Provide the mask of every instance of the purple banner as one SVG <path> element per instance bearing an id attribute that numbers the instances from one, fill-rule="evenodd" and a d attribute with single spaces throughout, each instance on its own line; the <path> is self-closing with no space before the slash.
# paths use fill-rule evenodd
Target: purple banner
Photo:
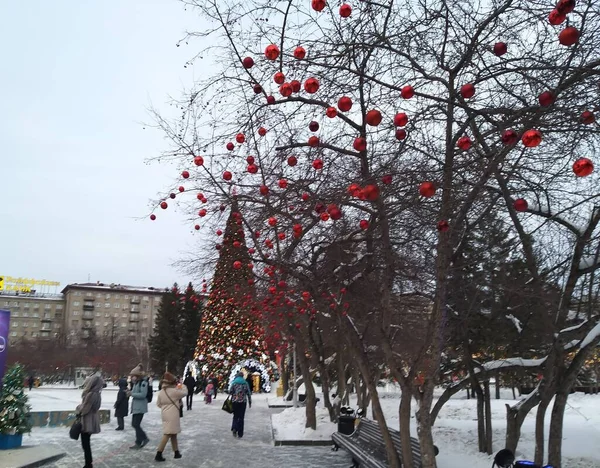
<path id="1" fill-rule="evenodd" d="M 4 310 L 0 310 L 0 390 L 2 387 L 2 383 L 5 372 L 5 369 L 8 351 L 8 339 L 9 335 L 10 315 L 10 311 Z"/>

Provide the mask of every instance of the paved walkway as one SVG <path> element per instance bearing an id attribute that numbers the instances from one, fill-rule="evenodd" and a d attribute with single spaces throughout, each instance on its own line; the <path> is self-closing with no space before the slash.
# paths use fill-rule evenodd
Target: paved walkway
<path id="1" fill-rule="evenodd" d="M 274 410 L 268 408 L 265 395 L 256 395 L 253 407 L 246 412 L 245 433 L 242 439 L 233 438 L 230 431 L 231 416 L 221 410 L 223 395 L 209 406 L 200 400 L 194 402 L 194 410 L 185 412 L 182 421 L 182 432 L 179 436 L 179 443 L 183 458 L 175 461 L 169 444 L 164 453 L 167 462 L 161 463 L 154 462 L 156 446 L 161 436 L 160 413 L 154 402 L 149 404 L 150 413 L 145 416 L 142 425 L 151 441 L 143 450 L 129 450 L 135 439 L 129 416 L 125 432 L 115 431 L 116 420 L 111 417 L 111 423 L 102 425 L 102 433 L 92 436 L 92 448 L 95 468 L 147 467 L 151 463 L 166 468 L 174 467 L 231 468 L 242 466 L 249 468 L 281 467 L 290 468 L 346 468 L 351 465 L 351 460 L 345 452 L 332 452 L 330 447 L 307 446 L 297 447 L 274 447 L 271 439 L 270 416 Z M 67 453 L 66 457 L 45 467 L 51 468 L 72 468 L 84 465 L 81 444 L 68 438 L 68 428 L 41 429 L 36 427 L 30 437 L 24 437 L 24 445 L 50 443 L 58 446 Z"/>

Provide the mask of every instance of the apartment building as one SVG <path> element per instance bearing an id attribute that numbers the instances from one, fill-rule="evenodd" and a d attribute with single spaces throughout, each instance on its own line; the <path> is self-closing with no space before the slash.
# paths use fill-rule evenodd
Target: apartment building
<path id="1" fill-rule="evenodd" d="M 61 294 L 42 294 L 34 292 L 26 293 L 0 294 L 0 309 L 9 310 L 11 315 L 9 338 L 9 343 L 14 344 L 23 339 L 57 339 L 62 335 L 64 328 L 65 300 Z"/>
<path id="2" fill-rule="evenodd" d="M 151 287 L 142 287 L 126 286 L 115 284 L 97 283 L 68 284 L 62 291 L 65 303 L 64 324 L 67 335 L 67 341 L 71 343 L 93 338 L 111 342 L 115 342 L 124 338 L 134 339 L 142 345 L 152 333 L 154 321 L 159 307 L 164 290 Z"/>

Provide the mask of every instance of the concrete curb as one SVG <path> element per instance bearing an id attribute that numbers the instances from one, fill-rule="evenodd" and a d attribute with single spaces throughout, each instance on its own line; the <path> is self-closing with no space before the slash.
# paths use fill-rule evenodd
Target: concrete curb
<path id="1" fill-rule="evenodd" d="M 274 428 L 272 422 L 272 414 L 269 418 L 271 435 L 275 447 L 276 446 L 333 446 L 333 442 L 330 440 L 276 440 L 275 437 Z"/>
<path id="2" fill-rule="evenodd" d="M 54 446 L 46 445 L 40 446 L 23 446 L 19 448 L 0 452 L 2 455 L 0 463 L 0 468 L 37 468 L 60 459 L 67 454 Z"/>

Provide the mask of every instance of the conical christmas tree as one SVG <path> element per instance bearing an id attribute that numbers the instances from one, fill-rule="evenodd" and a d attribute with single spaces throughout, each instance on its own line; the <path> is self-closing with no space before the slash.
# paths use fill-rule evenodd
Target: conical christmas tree
<path id="1" fill-rule="evenodd" d="M 12 435 L 30 432 L 31 428 L 29 417 L 30 406 L 28 404 L 28 397 L 24 394 L 23 385 L 25 374 L 23 366 L 19 364 L 16 364 L 9 369 L 4 377 L 0 395 L 0 434 Z"/>
<path id="2" fill-rule="evenodd" d="M 222 245 L 220 247 L 220 256 L 216 266 L 208 301 L 205 306 L 196 349 L 195 356 L 205 377 L 216 378 L 221 388 L 228 386 L 235 372 L 244 369 L 250 372 L 259 371 L 262 390 L 269 391 L 271 368 L 264 341 L 264 331 L 258 318 L 255 305 L 255 291 L 250 257 L 246 246 L 242 220 L 237 201 L 234 196 L 230 215 L 227 221 Z"/>

